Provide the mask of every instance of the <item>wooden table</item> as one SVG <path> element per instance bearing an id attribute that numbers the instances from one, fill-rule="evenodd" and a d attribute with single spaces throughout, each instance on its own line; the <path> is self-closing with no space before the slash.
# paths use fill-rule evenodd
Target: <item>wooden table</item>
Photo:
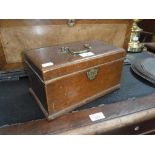
<path id="1" fill-rule="evenodd" d="M 6 127 L 0 128 L 0 134 L 151 134 L 155 133 L 155 93 L 153 94 L 135 99 L 131 99 L 123 102 L 120 102 L 108 105 L 102 105 L 99 107 L 97 107 L 67 114 L 52 121 L 48 121 L 45 119 L 27 122 L 27 123 L 18 124 Z M 105 119 L 92 122 L 89 117 L 90 114 L 99 113 L 97 112 L 101 112 L 105 115 Z"/>
<path id="2" fill-rule="evenodd" d="M 138 91 L 143 91 L 140 89 L 146 89 L 152 87 L 148 85 L 145 87 L 141 87 L 141 84 L 135 87 L 134 86 L 138 81 L 133 83 L 131 87 L 129 80 L 135 79 L 129 72 L 129 68 L 125 74 L 126 76 L 122 79 L 126 79 L 126 82 L 121 84 L 129 83 L 126 87 L 120 90 L 121 94 L 124 93 L 131 93 L 133 88 L 134 93 L 133 94 L 138 97 L 134 97 L 130 94 L 126 96 L 130 96 L 129 99 L 108 104 L 105 104 L 104 100 L 100 100 L 101 103 L 97 106 L 92 103 L 88 104 L 89 108 L 76 109 L 78 110 L 55 119 L 51 121 L 47 121 L 46 119 L 39 119 L 26 122 L 22 123 L 16 123 L 12 125 L 0 127 L 0 134 L 154 134 L 155 132 L 155 90 L 153 86 L 151 89 L 153 93 L 148 93 L 150 94 L 140 96 L 136 95 Z M 105 118 L 94 121 L 91 121 L 89 115 L 98 113 L 102 112 Z M 119 95 L 116 93 L 115 95 L 117 99 Z"/>

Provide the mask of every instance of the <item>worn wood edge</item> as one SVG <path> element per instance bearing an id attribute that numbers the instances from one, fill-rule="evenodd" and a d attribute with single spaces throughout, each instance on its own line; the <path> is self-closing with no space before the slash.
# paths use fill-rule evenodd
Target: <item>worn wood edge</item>
<path id="1" fill-rule="evenodd" d="M 47 111 L 43 106 L 41 102 L 35 93 L 32 89 L 33 88 L 29 88 L 29 91 L 30 93 L 34 98 L 42 111 L 46 118 L 48 118 L 48 114 L 49 115 Z"/>
<path id="2" fill-rule="evenodd" d="M 146 110 L 131 114 L 109 120 L 94 124 L 88 126 L 84 126 L 76 129 L 74 129 L 60 133 L 56 133 L 56 134 L 67 135 L 84 135 L 99 134 L 103 134 L 107 132 L 112 131 L 112 130 L 124 127 L 129 126 L 133 124 L 141 122 L 139 121 L 141 120 L 146 121 L 150 119 L 155 118 L 155 108 L 150 109 Z"/>
<path id="3" fill-rule="evenodd" d="M 32 95 L 35 99 L 37 103 L 47 119 L 47 120 L 51 120 L 55 119 L 55 118 L 67 113 L 73 110 L 78 107 L 83 105 L 100 97 L 105 95 L 115 90 L 120 88 L 120 84 L 116 84 L 118 85 L 112 87 L 97 94 L 90 97 L 89 97 L 81 102 L 77 104 L 71 106 L 67 108 L 63 109 L 58 112 L 54 112 L 51 114 L 49 114 L 47 110 L 43 107 L 41 102 L 35 93 L 32 88 L 29 88 L 29 90 Z"/>
<path id="4" fill-rule="evenodd" d="M 37 77 L 45 86 L 45 83 L 41 77 L 35 70 L 34 68 L 33 70 L 33 68 L 27 60 L 24 60 L 24 62 L 31 70 Z"/>

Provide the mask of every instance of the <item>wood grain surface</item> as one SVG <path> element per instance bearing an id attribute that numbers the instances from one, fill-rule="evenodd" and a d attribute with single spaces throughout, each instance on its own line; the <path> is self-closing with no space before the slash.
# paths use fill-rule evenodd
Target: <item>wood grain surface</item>
<path id="1" fill-rule="evenodd" d="M 126 47 L 129 36 L 129 31 L 131 27 L 131 20 L 82 20 L 78 19 L 80 20 L 76 20 L 76 23 L 74 27 L 69 27 L 67 23 L 69 20 L 0 20 L 1 32 L 1 39 L 3 50 L 5 57 L 7 63 L 14 63 L 23 61 L 22 56 L 23 54 L 23 50 L 48 46 L 76 41 L 97 39 L 120 47 Z"/>
<path id="2" fill-rule="evenodd" d="M 100 41 L 90 41 L 84 42 L 76 42 L 68 44 L 45 48 L 33 49 L 25 52 L 25 61 L 27 65 L 29 72 L 30 86 L 32 95 L 34 96 L 41 109 L 44 113 L 47 119 L 53 119 L 66 113 L 76 108 L 108 93 L 114 90 L 119 88 L 122 69 L 123 65 L 123 61 L 126 53 L 124 49 L 112 46 L 105 44 Z M 92 48 L 89 50 L 95 54 L 89 57 L 82 57 L 79 55 L 75 55 L 61 52 L 61 47 L 64 46 L 75 49 L 81 49 L 85 43 L 89 44 Z M 91 80 L 88 76 L 88 72 L 92 71 L 92 70 L 96 69 L 97 71 L 95 78 Z M 54 65 L 48 67 L 42 68 L 41 65 L 52 60 L 53 60 Z"/>

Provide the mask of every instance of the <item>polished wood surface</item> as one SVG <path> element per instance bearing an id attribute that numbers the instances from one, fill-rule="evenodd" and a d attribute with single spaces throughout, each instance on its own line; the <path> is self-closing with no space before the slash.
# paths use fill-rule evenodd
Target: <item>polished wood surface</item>
<path id="1" fill-rule="evenodd" d="M 129 33 L 131 26 L 131 20 L 119 20 L 121 19 L 115 20 L 114 19 L 108 20 L 86 20 L 77 19 L 74 27 L 69 27 L 67 23 L 69 20 L 0 20 L 1 32 L 1 39 L 3 50 L 5 57 L 7 63 L 14 63 L 23 61 L 22 57 L 23 53 L 23 50 L 48 46 L 59 44 L 76 41 L 85 40 L 98 39 L 105 42 L 115 45 L 119 47 L 127 47 L 127 43 L 129 39 Z"/>
<path id="2" fill-rule="evenodd" d="M 56 119 L 51 121 L 47 121 L 46 119 L 30 121 L 30 122 L 8 126 L 0 127 L 0 134 L 146 134 L 154 132 L 155 126 L 154 122 L 155 116 L 155 93 L 147 96 L 134 99 L 131 99 L 124 101 L 116 103 L 103 105 L 102 106 L 75 112 L 69 113 Z M 100 120 L 92 122 L 88 116 L 97 112 L 101 112 L 105 115 L 105 119 Z M 137 125 L 140 128 L 137 131 Z"/>
<path id="3" fill-rule="evenodd" d="M 71 55 L 67 53 L 62 53 L 60 49 L 61 49 L 62 45 L 57 46 L 53 47 L 43 48 L 33 50 L 25 52 L 25 61 L 28 67 L 30 73 L 29 76 L 31 84 L 31 92 L 37 101 L 48 119 L 53 119 L 67 112 L 72 110 L 81 105 L 93 100 L 110 92 L 114 90 L 119 88 L 122 68 L 124 58 L 126 53 L 123 49 L 114 47 L 103 43 L 99 41 L 88 41 L 86 42 L 78 42 L 66 44 L 66 46 L 74 49 L 78 49 L 82 47 L 86 43 L 90 44 L 93 49 L 89 50 L 95 54 L 93 56 L 84 58 L 78 55 Z M 89 79 L 87 74 L 90 70 L 94 68 L 98 70 L 96 77 L 92 80 Z M 42 68 L 41 65 L 46 62 L 50 62 L 50 60 L 54 60 L 54 64 L 52 67 Z"/>

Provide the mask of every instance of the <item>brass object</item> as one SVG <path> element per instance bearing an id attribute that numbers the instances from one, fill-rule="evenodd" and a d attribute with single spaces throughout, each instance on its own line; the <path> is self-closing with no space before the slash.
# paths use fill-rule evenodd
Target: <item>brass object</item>
<path id="1" fill-rule="evenodd" d="M 141 28 L 139 28 L 137 24 L 140 20 L 138 19 L 134 19 L 133 25 L 131 31 L 130 41 L 128 45 L 128 51 L 131 52 L 141 52 L 143 50 L 144 46 L 144 44 L 139 42 L 139 40 L 140 32 L 143 31 Z"/>
<path id="2" fill-rule="evenodd" d="M 88 44 L 85 44 L 83 45 L 85 49 L 77 50 L 73 50 L 68 47 L 61 47 L 61 51 L 64 53 L 68 53 L 72 55 L 74 55 L 84 53 L 89 52 L 92 47 Z"/>
<path id="3" fill-rule="evenodd" d="M 88 49 L 89 49 L 93 48 L 88 44 L 84 44 L 83 46 Z"/>
<path id="4" fill-rule="evenodd" d="M 75 26 L 75 19 L 69 19 L 68 22 L 68 26 L 71 27 Z"/>
<path id="5" fill-rule="evenodd" d="M 94 69 L 89 69 L 91 70 L 87 71 L 87 76 L 89 80 L 94 80 L 96 77 L 98 73 L 98 70 L 100 69 L 96 68 L 92 68 Z"/>

